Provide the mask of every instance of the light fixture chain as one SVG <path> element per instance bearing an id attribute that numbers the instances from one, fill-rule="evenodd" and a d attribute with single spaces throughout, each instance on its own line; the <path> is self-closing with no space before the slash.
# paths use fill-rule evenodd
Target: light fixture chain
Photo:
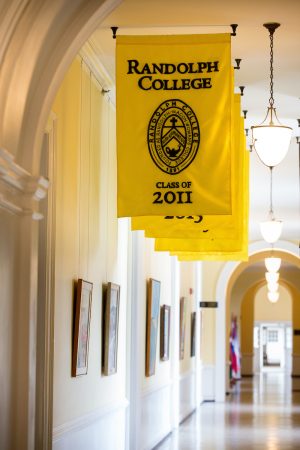
<path id="1" fill-rule="evenodd" d="M 270 32 L 270 96 L 269 103 L 272 108 L 274 104 L 273 89 L 273 33 Z"/>
<path id="2" fill-rule="evenodd" d="M 273 207 L 273 171 L 273 167 L 270 167 L 270 213 L 271 219 L 272 221 L 274 216 Z"/>

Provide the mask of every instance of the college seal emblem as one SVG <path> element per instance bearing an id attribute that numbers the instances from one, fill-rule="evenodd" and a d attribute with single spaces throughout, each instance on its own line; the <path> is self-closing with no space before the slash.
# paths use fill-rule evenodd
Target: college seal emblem
<path id="1" fill-rule="evenodd" d="M 148 146 L 151 157 L 156 165 L 164 172 L 173 175 L 180 173 L 189 166 L 196 156 L 200 142 L 200 130 L 197 118 L 191 107 L 181 100 L 177 99 L 173 99 L 162 102 L 154 112 L 149 123 L 148 130 Z"/>

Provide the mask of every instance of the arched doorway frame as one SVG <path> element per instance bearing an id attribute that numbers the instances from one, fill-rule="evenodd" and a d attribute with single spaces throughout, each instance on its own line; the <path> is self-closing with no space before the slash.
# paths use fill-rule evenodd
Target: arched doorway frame
<path id="1" fill-rule="evenodd" d="M 268 309 L 271 313 L 271 315 L 267 319 L 263 320 L 256 317 L 256 309 L 260 299 L 257 298 L 259 292 L 262 288 L 266 289 L 266 285 L 265 280 L 257 283 L 256 288 L 253 294 L 253 321 L 249 324 L 252 329 L 256 326 L 258 326 L 260 330 L 262 326 L 275 326 L 274 324 L 286 332 L 285 328 L 290 325 L 294 328 L 293 321 L 294 323 L 294 309 L 293 304 L 295 300 L 292 283 L 285 278 L 281 277 L 280 280 L 280 288 L 283 288 L 286 292 L 286 297 L 288 298 L 289 306 L 286 302 L 285 314 L 290 311 L 289 317 L 281 318 L 277 320 L 272 317 L 273 306 L 267 301 Z M 252 358 L 252 371 L 248 374 L 254 374 L 261 371 L 262 367 L 262 355 L 261 340 L 260 345 L 255 356 L 254 341 L 252 344 L 253 353 Z M 284 362 L 288 361 L 287 367 L 291 370 L 290 376 L 292 375 L 293 357 L 292 351 L 290 352 L 287 359 L 286 349 L 284 345 L 285 352 L 284 355 Z M 280 292 L 280 299 L 282 296 L 282 292 Z"/>
<path id="2" fill-rule="evenodd" d="M 123 0 L 77 0 L 71 3 L 67 0 L 59 2 L 44 0 L 37 0 L 31 3 L 27 0 L 11 0 L 0 17 L 2 41 L 0 45 L 0 62 L 1 66 L 0 89 L 1 102 L 0 107 L 0 146 L 14 156 L 17 163 L 32 174 L 38 175 L 42 140 L 44 131 L 55 96 L 71 63 L 86 41 L 101 23 Z"/>
<path id="3" fill-rule="evenodd" d="M 13 0 L 2 6 L 0 17 L 0 62 L 1 66 L 0 81 L 0 161 L 19 184 L 20 191 L 16 197 L 17 206 L 16 225 L 16 252 L 18 260 L 11 269 L 13 273 L 14 291 L 13 295 L 14 315 L 12 330 L 13 349 L 11 354 L 13 376 L 10 382 L 13 432 L 6 431 L 11 435 L 11 448 L 26 450 L 35 448 L 36 345 L 37 341 L 36 329 L 37 309 L 38 223 L 31 218 L 38 199 L 35 195 L 35 190 L 39 187 L 41 151 L 43 138 L 53 101 L 70 64 L 85 42 L 106 17 L 120 4 L 123 0 L 76 0 L 72 2 L 68 0 L 57 1 L 45 0 Z"/>
<path id="4" fill-rule="evenodd" d="M 215 400 L 218 402 L 224 402 L 226 395 L 226 346 L 227 342 L 226 333 L 226 306 L 230 296 L 229 284 L 234 274 L 235 274 L 248 265 L 244 263 L 235 261 L 231 261 L 225 264 L 219 276 L 216 287 L 216 298 L 218 302 L 218 307 L 216 310 L 215 337 L 216 346 L 215 349 Z M 278 241 L 276 244 L 276 249 L 288 255 L 291 255 L 299 259 L 298 252 L 299 250 L 297 245 L 287 241 Z M 266 246 L 266 241 L 259 241 L 249 245 L 249 257 L 256 257 L 259 255 L 271 251 Z"/>

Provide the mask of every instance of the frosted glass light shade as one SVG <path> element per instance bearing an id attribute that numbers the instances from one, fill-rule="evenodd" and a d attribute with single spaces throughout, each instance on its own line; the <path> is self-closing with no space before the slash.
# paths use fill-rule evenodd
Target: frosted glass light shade
<path id="1" fill-rule="evenodd" d="M 276 109 L 271 106 L 267 109 L 267 114 L 262 124 L 251 127 L 254 147 L 260 159 L 266 166 L 273 167 L 279 164 L 283 160 L 287 153 L 292 135 L 292 128 L 281 124 L 278 119 L 276 113 Z"/>
<path id="2" fill-rule="evenodd" d="M 276 303 L 278 301 L 279 297 L 279 292 L 268 292 L 267 295 L 269 301 L 273 303 Z"/>
<path id="3" fill-rule="evenodd" d="M 275 243 L 280 237 L 282 230 L 282 221 L 274 219 L 266 221 L 260 223 L 260 228 L 263 239 L 267 242 L 271 244 Z"/>
<path id="4" fill-rule="evenodd" d="M 279 269 L 281 264 L 281 258 L 273 257 L 268 257 L 270 258 L 265 258 L 265 265 L 268 272 L 278 272 Z"/>
<path id="5" fill-rule="evenodd" d="M 268 286 L 268 291 L 271 292 L 277 292 L 279 287 L 279 283 L 275 282 L 270 282 L 266 285 Z"/>
<path id="6" fill-rule="evenodd" d="M 277 272 L 266 272 L 265 275 L 266 279 L 268 283 L 274 283 L 278 282 L 279 278 L 279 273 Z"/>

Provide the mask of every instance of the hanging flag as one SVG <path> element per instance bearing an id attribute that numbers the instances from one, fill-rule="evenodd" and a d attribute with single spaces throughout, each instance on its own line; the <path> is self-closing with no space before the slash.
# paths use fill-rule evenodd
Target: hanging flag
<path id="1" fill-rule="evenodd" d="M 179 261 L 248 261 L 248 252 L 246 248 L 242 251 L 238 252 L 201 252 L 203 253 L 197 252 L 170 252 L 170 256 L 177 256 Z"/>
<path id="2" fill-rule="evenodd" d="M 117 112 L 118 216 L 185 215 L 211 214 L 231 214 L 232 209 L 231 190 L 231 107 L 233 86 L 231 72 L 230 34 L 212 35 L 156 36 L 117 36 L 116 60 Z"/>
<path id="3" fill-rule="evenodd" d="M 235 239 L 189 239 L 179 238 L 175 239 L 161 238 L 155 238 L 155 251 L 170 251 L 174 252 L 178 251 L 189 252 L 193 251 L 198 252 L 219 252 L 221 251 L 226 253 L 231 252 L 242 251 L 243 239 L 240 235 Z"/>
<path id="4" fill-rule="evenodd" d="M 245 179 L 244 169 L 246 154 L 245 144 L 240 132 L 240 128 L 244 126 L 244 121 L 240 116 L 240 95 L 234 93 L 232 131 L 232 191 L 232 215 L 199 215 L 179 216 L 169 215 L 161 217 L 157 216 L 137 217 L 132 217 L 131 222 L 132 230 L 145 229 L 145 237 L 177 238 L 197 238 L 201 239 L 224 238 L 235 238 L 237 234 L 240 234 L 243 226 L 243 210 L 244 196 L 248 193 L 241 188 Z"/>
<path id="5" fill-rule="evenodd" d="M 237 316 L 233 315 L 232 314 L 231 321 L 231 326 L 229 344 L 230 342 L 230 356 L 231 370 L 231 374 L 230 379 L 231 383 L 237 381 L 235 380 L 240 379 L 240 357 L 239 342 L 238 333 Z"/>
<path id="6" fill-rule="evenodd" d="M 241 169 L 241 179 L 238 178 L 235 183 L 242 200 L 240 204 L 240 210 L 238 216 L 238 220 L 240 225 L 236 234 L 235 238 L 213 238 L 209 239 L 191 238 L 174 238 L 170 239 L 166 238 L 159 238 L 155 239 L 155 250 L 160 251 L 182 252 L 217 253 L 221 252 L 223 253 L 242 252 L 241 254 L 247 252 L 248 246 L 248 226 L 249 204 L 249 154 L 246 150 L 243 120 L 241 120 L 237 128 L 238 133 L 242 144 L 242 149 L 240 146 L 240 152 L 243 156 L 243 160 L 244 162 Z"/>

